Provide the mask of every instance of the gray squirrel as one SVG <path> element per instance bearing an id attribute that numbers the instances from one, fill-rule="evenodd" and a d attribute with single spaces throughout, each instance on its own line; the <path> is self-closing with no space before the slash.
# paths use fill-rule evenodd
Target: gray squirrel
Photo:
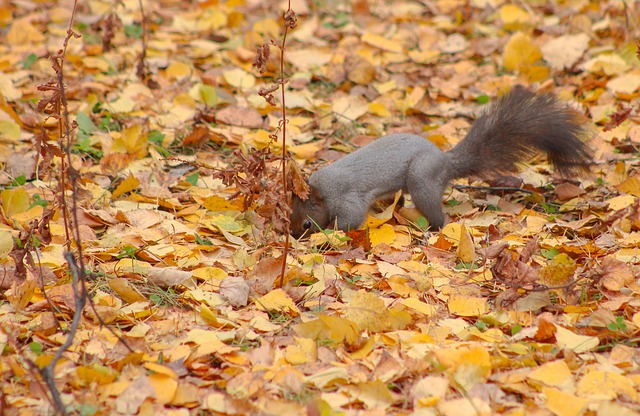
<path id="1" fill-rule="evenodd" d="M 309 179 L 310 192 L 308 200 L 303 200 L 294 195 L 292 204 L 291 233 L 294 237 L 336 224 L 338 229 L 346 231 L 361 226 L 372 202 L 401 190 L 409 193 L 415 206 L 428 220 L 431 229 L 440 229 L 446 220 L 442 208 L 442 197 L 449 182 L 453 179 L 471 176 L 489 177 L 515 170 L 515 164 L 525 159 L 537 150 L 546 152 L 550 161 L 560 173 L 567 174 L 578 168 L 584 169 L 592 163 L 591 151 L 582 139 L 591 131 L 585 123 L 584 117 L 549 93 L 538 95 L 522 86 L 516 86 L 492 105 L 475 122 L 465 138 L 449 151 L 444 152 L 428 140 L 420 136 L 406 133 L 391 134 L 380 138 L 312 174 Z"/>

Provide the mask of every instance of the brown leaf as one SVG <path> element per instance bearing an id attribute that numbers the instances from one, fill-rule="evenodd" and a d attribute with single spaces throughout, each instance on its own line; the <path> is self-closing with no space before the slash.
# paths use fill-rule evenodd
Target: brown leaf
<path id="1" fill-rule="evenodd" d="M 246 306 L 248 302 L 248 298 L 250 290 L 249 286 L 246 282 L 245 279 L 240 276 L 229 276 L 222 280 L 220 284 L 220 294 L 227 298 L 227 299 L 231 305 L 237 307 Z"/>
<path id="2" fill-rule="evenodd" d="M 538 320 L 538 330 L 535 334 L 534 339 L 539 342 L 548 342 L 550 343 L 555 342 L 555 333 L 557 332 L 557 328 L 553 321 L 553 319 L 542 314 Z"/>
<path id="3" fill-rule="evenodd" d="M 567 201 L 571 199 L 575 198 L 586 193 L 587 192 L 580 187 L 570 183 L 566 182 L 556 186 L 555 190 L 559 200 L 562 201 Z"/>
<path id="4" fill-rule="evenodd" d="M 266 257 L 257 263 L 249 274 L 250 280 L 247 282 L 258 295 L 264 295 L 273 289 L 274 283 L 282 271 L 282 259 L 280 258 Z"/>
<path id="5" fill-rule="evenodd" d="M 147 275 L 149 282 L 163 288 L 173 287 L 186 284 L 188 280 L 192 278 L 193 272 L 181 270 L 175 267 L 155 267 L 151 266 L 147 268 Z"/>
<path id="6" fill-rule="evenodd" d="M 264 121 L 256 109 L 236 106 L 230 106 L 221 110 L 216 113 L 216 120 L 219 122 L 230 125 L 251 128 L 262 128 L 264 124 Z"/>
<path id="7" fill-rule="evenodd" d="M 602 261 L 602 276 L 600 282 L 605 288 L 611 291 L 618 292 L 623 288 L 634 282 L 635 278 L 632 270 L 627 264 L 609 256 L 604 258 Z"/>
<path id="8" fill-rule="evenodd" d="M 194 126 L 190 134 L 185 137 L 183 141 L 183 145 L 187 147 L 199 147 L 206 143 L 211 137 L 211 133 L 209 129 L 206 125 L 199 124 Z"/>

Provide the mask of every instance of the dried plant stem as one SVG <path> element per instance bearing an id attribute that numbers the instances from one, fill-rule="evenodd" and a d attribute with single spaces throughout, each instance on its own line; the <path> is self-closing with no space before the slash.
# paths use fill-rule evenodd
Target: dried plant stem
<path id="1" fill-rule="evenodd" d="M 64 415 L 68 414 L 55 383 L 55 366 L 64 353 L 72 344 L 75 337 L 88 295 L 87 293 L 84 263 L 77 210 L 78 210 L 77 193 L 78 185 L 77 181 L 78 173 L 72 166 L 71 155 L 71 131 L 64 79 L 64 61 L 69 40 L 73 37 L 79 37 L 72 29 L 77 7 L 77 0 L 75 0 L 66 36 L 63 43 L 63 48 L 51 57 L 53 67 L 56 73 L 57 90 L 58 95 L 53 102 L 53 108 L 58 119 L 59 145 L 64 154 L 61 159 L 60 182 L 60 201 L 66 237 L 66 251 L 63 255 L 67 261 L 72 278 L 72 285 L 75 302 L 75 309 L 68 336 L 63 344 L 59 347 L 50 363 L 41 370 L 41 375 L 50 390 L 52 400 L 57 412 Z M 72 205 L 70 210 L 66 202 L 67 174 L 70 180 Z M 71 250 L 73 240 L 77 254 L 77 261 Z"/>
<path id="2" fill-rule="evenodd" d="M 285 16 L 284 31 L 283 37 L 280 49 L 280 80 L 282 116 L 282 186 L 283 198 L 287 199 L 287 177 L 286 164 L 287 160 L 286 139 L 286 131 L 287 121 L 286 114 L 285 91 L 284 62 L 284 58 L 286 42 L 289 26 L 289 25 Z M 284 286 L 284 277 L 286 273 L 287 259 L 289 250 L 290 236 L 288 228 L 285 237 L 285 241 L 282 259 L 282 266 L 279 287 Z M 284 13 L 286 17 L 291 13 L 291 1 L 289 0 L 287 12 Z"/>

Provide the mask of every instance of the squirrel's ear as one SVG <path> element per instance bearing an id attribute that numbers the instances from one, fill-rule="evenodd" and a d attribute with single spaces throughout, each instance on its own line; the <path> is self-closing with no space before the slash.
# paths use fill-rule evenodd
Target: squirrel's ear
<path id="1" fill-rule="evenodd" d="M 311 186 L 310 187 L 310 195 L 309 199 L 315 201 L 320 202 L 324 199 L 320 192 L 315 187 Z"/>

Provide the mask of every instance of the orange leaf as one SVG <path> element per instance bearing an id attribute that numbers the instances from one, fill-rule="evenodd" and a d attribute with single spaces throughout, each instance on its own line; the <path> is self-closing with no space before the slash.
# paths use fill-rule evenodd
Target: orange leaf
<path id="1" fill-rule="evenodd" d="M 139 180 L 130 174 L 124 181 L 120 183 L 114 191 L 111 198 L 112 200 L 116 199 L 120 196 L 128 192 L 135 190 L 140 184 Z"/>

